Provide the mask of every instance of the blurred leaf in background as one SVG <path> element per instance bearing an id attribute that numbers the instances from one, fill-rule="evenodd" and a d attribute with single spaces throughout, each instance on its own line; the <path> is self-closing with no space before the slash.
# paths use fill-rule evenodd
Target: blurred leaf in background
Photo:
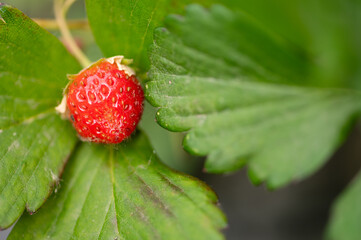
<path id="1" fill-rule="evenodd" d="M 278 34 L 295 45 L 306 50 L 308 55 L 315 63 L 313 71 L 315 77 L 319 79 L 319 84 L 328 87 L 342 87 L 346 85 L 360 89 L 361 83 L 357 80 L 361 75 L 361 30 L 359 27 L 361 22 L 361 18 L 359 13 L 361 8 L 361 2 L 352 0 L 323 0 L 319 1 L 307 0 L 298 0 L 292 1 L 282 0 L 278 1 L 266 0 L 244 0 L 240 1 L 226 0 L 221 3 L 234 8 L 248 13 L 270 31 Z"/>
<path id="2" fill-rule="evenodd" d="M 333 209 L 333 214 L 331 218 L 330 223 L 327 230 L 327 239 L 334 240 L 340 240 L 344 239 L 351 240 L 357 240 L 360 238 L 361 234 L 360 219 L 361 221 L 361 208 L 360 204 L 361 200 L 361 175 L 359 174 L 345 191 L 335 203 Z"/>

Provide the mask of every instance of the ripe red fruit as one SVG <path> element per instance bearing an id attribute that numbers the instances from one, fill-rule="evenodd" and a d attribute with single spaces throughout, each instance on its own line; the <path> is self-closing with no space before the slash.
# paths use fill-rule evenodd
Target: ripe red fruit
<path id="1" fill-rule="evenodd" d="M 123 57 L 118 56 L 107 59 L 102 59 L 76 75 L 71 75 L 69 78 L 71 81 L 66 90 L 67 97 L 66 101 L 68 112 L 68 116 L 79 135 L 83 140 L 102 143 L 119 143 L 123 140 L 131 135 L 140 120 L 143 110 L 143 106 L 144 94 L 140 84 L 137 80 L 132 69 L 125 65 L 121 64 Z"/>

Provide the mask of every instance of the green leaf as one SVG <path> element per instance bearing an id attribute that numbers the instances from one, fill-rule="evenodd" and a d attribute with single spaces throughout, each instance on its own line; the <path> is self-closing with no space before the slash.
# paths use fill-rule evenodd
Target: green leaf
<path id="1" fill-rule="evenodd" d="M 361 50 L 359 38 L 361 31 L 359 27 L 360 21 L 361 2 L 349 0 L 321 0 L 317 1 L 311 0 L 278 0 L 277 2 L 266 0 L 244 0 L 240 1 L 228 0 L 223 0 L 222 3 L 228 5 L 232 9 L 239 9 L 251 15 L 264 25 L 268 29 L 278 34 L 293 43 L 303 47 L 308 54 L 317 60 L 313 69 L 314 73 L 323 78 L 327 86 L 342 86 L 346 83 L 361 90 L 361 85 L 359 79 L 360 76 Z"/>
<path id="2" fill-rule="evenodd" d="M 57 182 L 66 161 L 76 143 L 76 137 L 68 123 L 60 119 L 56 114 L 54 109 L 62 97 L 62 89 L 67 83 L 66 74 L 77 72 L 80 67 L 74 58 L 70 56 L 63 46 L 54 36 L 42 29 L 31 20 L 18 10 L 6 5 L 0 5 L 0 12 L 1 16 L 0 23 L 0 155 L 0 228 L 5 228 L 9 226 L 21 215 L 25 208 L 31 212 L 36 211 L 48 197 L 55 182 Z"/>
<path id="3" fill-rule="evenodd" d="M 327 231 L 327 239 L 334 240 L 356 240 L 360 239 L 361 233 L 361 229 L 360 225 L 361 221 L 361 204 L 360 206 L 361 198 L 361 175 L 360 173 L 352 183 L 338 199 L 333 207 L 333 211 L 332 215 Z"/>
<path id="4" fill-rule="evenodd" d="M 147 56 L 147 47 L 152 41 L 152 37 L 154 28 L 160 26 L 165 16 L 171 12 L 181 12 L 184 6 L 192 2 L 197 2 L 202 3 L 213 2 L 213 0 L 198 0 L 194 1 L 190 0 L 138 0 L 134 1 L 118 0 L 104 0 L 100 1 L 94 0 L 86 0 L 87 13 L 90 25 L 96 40 L 103 53 L 107 57 L 111 57 L 115 55 L 123 55 L 127 58 L 134 59 L 134 65 L 144 72 L 148 69 L 149 64 Z"/>
<path id="5" fill-rule="evenodd" d="M 101 145 L 82 143 L 74 156 L 67 165 L 61 190 L 50 200 L 33 216 L 25 215 L 19 220 L 8 239 L 134 239 L 221 239 L 222 235 L 217 231 L 225 225 L 224 216 L 214 204 L 217 199 L 215 195 L 206 185 L 190 176 L 172 171 L 160 162 L 154 153 L 144 135 L 139 134 L 132 137 L 131 141 L 112 147 L 107 148 Z"/>
<path id="6" fill-rule="evenodd" d="M 150 54 L 151 63 L 150 80 L 146 85 L 146 95 L 151 104 L 161 109 L 157 113 L 158 124 L 172 131 L 189 131 L 184 140 L 184 148 L 195 155 L 208 155 L 206 170 L 217 173 L 233 171 L 248 163 L 251 179 L 256 183 L 265 180 L 270 188 L 280 187 L 292 180 L 301 179 L 309 175 L 319 168 L 343 140 L 352 121 L 359 112 L 361 101 L 359 92 L 351 89 L 327 87 L 321 79 L 313 78 L 310 72 L 312 64 L 302 52 L 260 26 L 247 15 L 233 12 L 221 6 L 214 6 L 208 11 L 197 5 L 190 5 L 184 17 L 173 15 L 166 20 L 166 28 L 156 29 L 154 42 Z"/>

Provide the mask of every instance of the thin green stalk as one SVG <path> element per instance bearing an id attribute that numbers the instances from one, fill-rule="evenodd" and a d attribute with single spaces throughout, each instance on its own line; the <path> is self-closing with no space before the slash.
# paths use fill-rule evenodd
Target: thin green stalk
<path id="1" fill-rule="evenodd" d="M 81 64 L 84 68 L 89 66 L 91 63 L 84 53 L 81 50 L 76 43 L 70 32 L 70 31 L 66 22 L 66 15 L 68 11 L 71 6 L 76 0 L 54 0 L 54 10 L 55 18 L 64 41 L 64 42 L 70 50 L 70 51 L 74 56 Z"/>
<path id="2" fill-rule="evenodd" d="M 36 18 L 32 18 L 32 20 L 38 24 L 40 26 L 48 30 L 58 30 L 59 28 L 59 26 L 56 20 L 54 19 L 46 19 Z M 79 19 L 75 20 L 68 20 L 67 23 L 69 29 L 82 29 L 86 30 L 89 29 L 89 25 L 87 20 L 85 19 Z"/>

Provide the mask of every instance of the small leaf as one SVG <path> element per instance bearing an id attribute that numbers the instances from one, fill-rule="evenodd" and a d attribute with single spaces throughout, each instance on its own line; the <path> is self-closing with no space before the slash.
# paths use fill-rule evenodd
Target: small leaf
<path id="1" fill-rule="evenodd" d="M 86 0 L 87 13 L 92 30 L 96 40 L 103 53 L 107 58 L 118 54 L 134 59 L 134 65 L 144 72 L 148 69 L 147 47 L 152 41 L 152 37 L 154 28 L 160 25 L 161 22 L 169 12 L 180 12 L 186 4 L 195 1 L 187 0 L 139 0 L 135 1 L 113 0 L 104 0 L 100 1 L 94 0 Z M 197 0 L 194 2 L 204 3 L 211 2 L 214 0 Z"/>
<path id="2" fill-rule="evenodd" d="M 34 213 L 43 203 L 50 194 L 53 185 L 59 178 L 65 163 L 76 143 L 76 137 L 68 123 L 60 119 L 56 114 L 54 109 L 62 97 L 62 89 L 67 84 L 66 73 L 77 72 L 80 67 L 76 60 L 71 56 L 54 36 L 42 29 L 31 20 L 18 10 L 6 5 L 0 5 L 1 18 L 0 23 L 0 155 L 0 228 L 5 228 L 9 226 L 21 215 L 25 208 Z"/>
<path id="3" fill-rule="evenodd" d="M 311 63 L 308 59 L 280 38 L 269 32 L 246 15 L 241 13 L 235 13 L 221 6 L 214 6 L 208 11 L 197 5 L 190 5 L 184 17 L 172 15 L 166 21 L 167 28 L 156 29 L 154 43 L 150 53 L 151 61 L 150 81 L 146 85 L 146 95 L 151 104 L 161 109 L 157 112 L 158 124 L 172 131 L 189 131 L 184 140 L 184 148 L 195 155 L 208 155 L 206 170 L 216 173 L 233 171 L 248 163 L 252 180 L 256 182 L 266 181 L 270 188 L 280 187 L 292 180 L 301 179 L 317 170 L 341 143 L 352 121 L 359 112 L 361 101 L 359 92 L 354 90 L 340 89 L 324 87 L 324 82 L 310 76 Z"/>
<path id="4" fill-rule="evenodd" d="M 327 231 L 327 239 L 334 240 L 356 240 L 360 239 L 361 233 L 361 204 L 360 206 L 361 198 L 361 175 L 360 173 L 352 183 L 338 199 L 333 207 L 333 211 L 332 215 Z"/>
<path id="5" fill-rule="evenodd" d="M 115 146 L 115 149 L 105 147 L 101 145 L 82 143 L 66 168 L 63 184 L 60 190 L 53 199 L 48 201 L 34 216 L 25 215 L 19 220 L 8 239 L 142 239 L 221 239 L 222 235 L 217 231 L 225 225 L 224 216 L 214 204 L 217 199 L 215 195 L 206 185 L 191 177 L 171 170 L 159 162 L 144 135 L 137 135 L 132 137 L 131 141 Z"/>

